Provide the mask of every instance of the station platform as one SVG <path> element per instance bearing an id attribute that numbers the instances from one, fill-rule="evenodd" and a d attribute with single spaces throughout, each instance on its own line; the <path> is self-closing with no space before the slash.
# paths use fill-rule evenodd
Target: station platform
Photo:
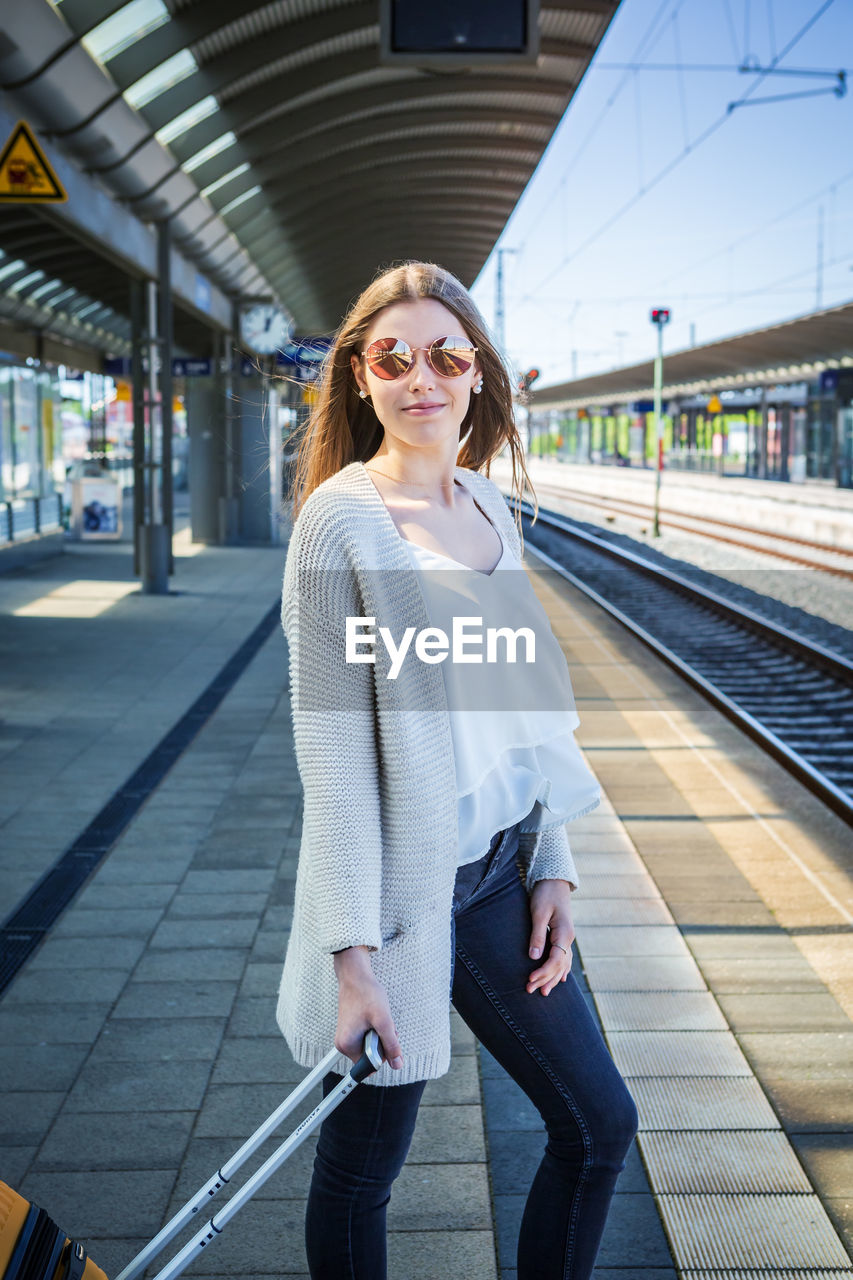
<path id="1" fill-rule="evenodd" d="M 598 1261 L 596 1280 L 732 1280 L 743 1275 L 835 1279 L 852 1274 L 853 1170 L 850 1157 L 853 988 L 853 869 L 848 828 L 618 625 L 540 565 L 529 547 L 525 563 L 568 659 L 581 720 L 577 738 L 605 790 L 601 807 L 568 827 L 583 883 L 575 897 L 575 971 L 641 1113 L 641 1130 L 622 1176 Z M 289 925 L 301 820 L 301 790 L 292 747 L 285 641 L 276 625 L 0 999 L 0 1051 L 5 1083 L 0 1130 L 0 1173 L 84 1241 L 111 1277 L 301 1078 L 276 1027 L 273 1011 Z M 72 842 L 277 605 L 286 549 L 195 547 L 184 532 L 176 540 L 175 596 L 139 595 L 126 547 L 87 546 L 0 580 L 4 719 L 0 744 L 0 863 L 4 905 L 13 906 Z M 388 1209 L 390 1274 L 398 1280 L 436 1280 L 447 1275 L 514 1280 L 514 1242 L 524 1197 L 544 1142 L 538 1115 L 455 1015 L 451 1071 L 427 1086 L 414 1143 Z M 302 1223 L 313 1143 L 311 1139 L 188 1274 L 306 1278 Z"/>
<path id="2" fill-rule="evenodd" d="M 828 481 L 784 482 L 665 468 L 662 475 L 661 510 L 690 517 L 709 516 L 747 528 L 813 541 L 822 546 L 853 550 L 853 489 L 843 489 Z M 584 495 L 646 505 L 654 502 L 656 471 L 651 467 L 596 465 L 560 461 L 529 455 L 525 460 L 533 483 L 554 484 Z M 492 463 L 491 478 L 507 492 L 511 476 L 511 461 L 506 454 Z M 547 506 L 548 500 L 540 497 L 540 504 Z"/>

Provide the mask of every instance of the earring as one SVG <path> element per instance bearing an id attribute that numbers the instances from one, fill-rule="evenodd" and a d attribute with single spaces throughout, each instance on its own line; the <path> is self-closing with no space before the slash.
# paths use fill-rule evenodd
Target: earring
<path id="1" fill-rule="evenodd" d="M 367 397 L 368 393 L 364 390 L 363 389 L 359 391 L 359 396 L 363 399 Z"/>
<path id="2" fill-rule="evenodd" d="M 483 383 L 482 378 L 479 383 L 471 388 L 474 394 L 480 394 L 483 389 Z"/>

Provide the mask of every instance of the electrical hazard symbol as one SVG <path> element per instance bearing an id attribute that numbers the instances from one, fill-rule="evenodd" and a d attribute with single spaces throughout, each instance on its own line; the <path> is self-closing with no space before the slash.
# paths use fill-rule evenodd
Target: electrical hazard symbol
<path id="1" fill-rule="evenodd" d="M 21 120 L 13 130 L 0 155 L 0 203 L 20 203 L 63 202 L 67 200 L 67 194 L 52 169 L 28 125 Z"/>

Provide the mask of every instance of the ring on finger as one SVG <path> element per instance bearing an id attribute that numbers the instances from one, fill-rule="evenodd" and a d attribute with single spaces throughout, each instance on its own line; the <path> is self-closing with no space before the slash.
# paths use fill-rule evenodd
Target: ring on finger
<path id="1" fill-rule="evenodd" d="M 568 956 L 569 952 L 567 948 L 559 944 L 554 941 L 551 945 L 555 946 L 564 951 L 564 953 Z"/>

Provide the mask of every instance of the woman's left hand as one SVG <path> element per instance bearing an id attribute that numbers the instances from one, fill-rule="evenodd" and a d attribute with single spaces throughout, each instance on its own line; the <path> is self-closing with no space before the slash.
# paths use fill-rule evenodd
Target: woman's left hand
<path id="1" fill-rule="evenodd" d="M 525 990 L 532 995 L 538 988 L 545 997 L 558 982 L 566 980 L 572 964 L 571 944 L 575 936 L 571 913 L 571 898 L 572 890 L 568 881 L 557 879 L 546 879 L 535 883 L 530 895 L 530 909 L 533 927 L 530 940 L 529 955 L 531 959 L 538 959 L 545 954 L 543 964 L 529 975 Z"/>

